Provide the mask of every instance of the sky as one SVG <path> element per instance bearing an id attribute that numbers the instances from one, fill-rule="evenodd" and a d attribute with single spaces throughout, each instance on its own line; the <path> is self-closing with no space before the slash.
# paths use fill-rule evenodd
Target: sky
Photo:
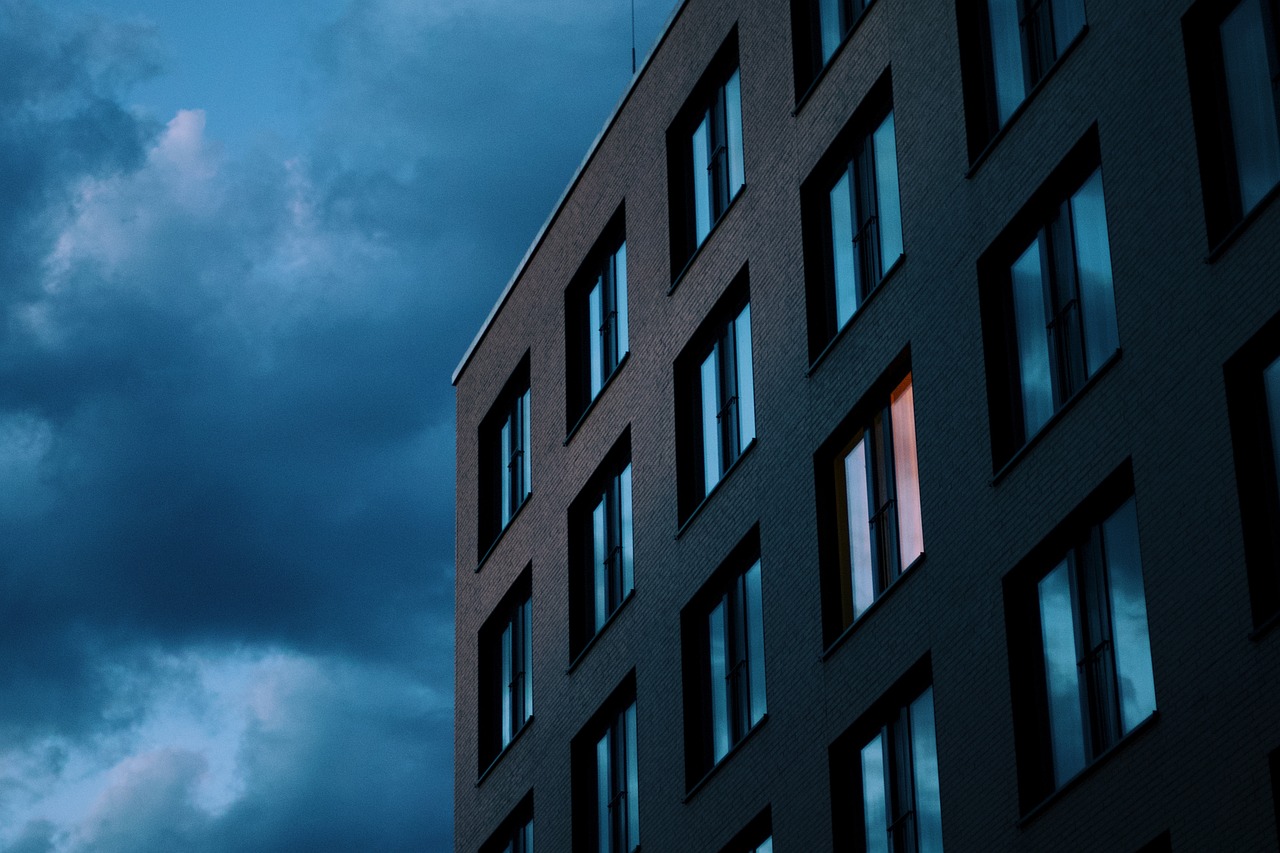
<path id="1" fill-rule="evenodd" d="M 615 0 L 0 0 L 0 852 L 451 850 L 454 455 L 452 371 L 630 80 L 630 3 Z M 636 38 L 642 58 L 670 16 L 676 0 L 635 0 Z"/>

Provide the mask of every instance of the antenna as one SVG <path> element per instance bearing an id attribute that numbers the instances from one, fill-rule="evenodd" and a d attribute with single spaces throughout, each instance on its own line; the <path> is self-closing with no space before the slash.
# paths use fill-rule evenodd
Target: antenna
<path id="1" fill-rule="evenodd" d="M 632 69 L 633 77 L 637 69 L 636 60 L 635 14 L 635 0 L 631 0 L 631 49 Z"/>

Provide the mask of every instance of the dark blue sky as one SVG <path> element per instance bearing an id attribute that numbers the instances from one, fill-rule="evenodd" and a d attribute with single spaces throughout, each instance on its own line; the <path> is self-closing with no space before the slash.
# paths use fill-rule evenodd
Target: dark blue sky
<path id="1" fill-rule="evenodd" d="M 0 0 L 0 777 L 0 851 L 448 850 L 451 844 L 454 440 L 450 373 L 630 78 L 628 0 Z M 641 53 L 668 18 L 675 0 L 636 0 Z"/>

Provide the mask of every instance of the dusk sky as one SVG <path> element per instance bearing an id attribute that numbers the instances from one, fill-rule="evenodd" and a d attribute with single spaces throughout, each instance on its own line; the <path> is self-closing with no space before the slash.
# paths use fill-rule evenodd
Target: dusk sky
<path id="1" fill-rule="evenodd" d="M 0 689 L 0 852 L 451 850 L 454 479 L 454 410 L 450 374 L 630 80 L 630 2 L 621 0 L 0 0 Z M 669 16 L 676 0 L 636 0 L 637 41 L 642 57 Z"/>

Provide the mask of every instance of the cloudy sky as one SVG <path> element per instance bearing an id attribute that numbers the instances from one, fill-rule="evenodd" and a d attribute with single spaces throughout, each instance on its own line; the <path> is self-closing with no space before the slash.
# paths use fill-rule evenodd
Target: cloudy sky
<path id="1" fill-rule="evenodd" d="M 448 850 L 451 846 L 453 518 L 453 368 L 630 79 L 630 2 L 619 0 L 0 0 L 0 852 L 99 851 Z M 671 13 L 675 0 L 636 0 L 637 40 L 644 54 Z"/>

